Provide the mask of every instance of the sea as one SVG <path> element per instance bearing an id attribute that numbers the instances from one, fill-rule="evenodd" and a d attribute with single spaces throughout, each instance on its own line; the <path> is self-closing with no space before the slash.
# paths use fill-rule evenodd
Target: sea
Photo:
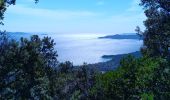
<path id="1" fill-rule="evenodd" d="M 46 36 L 48 36 L 55 40 L 56 45 L 55 46 L 55 51 L 56 49 L 59 56 L 58 57 L 58 61 L 61 62 L 70 61 L 74 64 L 72 65 L 82 65 L 83 63 L 92 64 L 100 62 L 105 62 L 111 59 L 107 59 L 101 57 L 104 55 L 113 55 L 130 53 L 132 52 L 139 51 L 141 46 L 142 46 L 142 40 L 128 39 L 100 39 L 98 38 L 104 36 L 108 35 L 112 35 L 110 34 L 84 33 L 60 33 L 36 33 L 36 35 L 38 35 L 42 38 Z M 35 33 L 17 32 L 10 32 L 9 35 L 12 38 L 18 39 L 21 37 L 29 38 L 31 35 L 35 35 Z"/>

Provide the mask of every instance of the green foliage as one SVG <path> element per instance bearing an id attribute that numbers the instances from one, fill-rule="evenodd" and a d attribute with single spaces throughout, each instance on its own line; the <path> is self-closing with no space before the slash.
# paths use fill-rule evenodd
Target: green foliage
<path id="1" fill-rule="evenodd" d="M 117 70 L 108 72 L 102 75 L 97 76 L 95 85 L 91 90 L 91 92 L 90 92 L 93 98 L 98 99 L 131 99 L 129 100 L 147 98 L 151 99 L 154 97 L 155 99 L 159 99 L 160 94 L 159 96 L 158 90 L 155 91 L 154 89 L 156 88 L 160 89 L 163 96 L 160 97 L 162 97 L 166 96 L 170 94 L 169 86 L 170 84 L 167 75 L 163 76 L 159 79 L 160 76 L 161 75 L 156 72 L 161 70 L 158 68 L 163 68 L 164 65 L 164 70 L 168 70 L 170 69 L 168 65 L 166 65 L 166 61 L 160 58 L 155 59 L 151 58 L 142 58 L 136 59 L 132 56 L 129 56 L 121 60 L 121 65 Z M 165 85 L 160 85 L 160 86 L 157 84 L 161 84 L 162 83 L 167 84 Z M 163 81 L 159 81 L 163 79 L 165 80 Z M 163 73 L 162 70 L 161 73 Z M 166 73 L 169 74 L 169 73 L 170 72 Z M 155 86 L 156 84 L 158 85 L 156 86 Z M 157 79 L 159 80 L 154 80 Z"/>
<path id="2" fill-rule="evenodd" d="M 71 98 L 71 100 L 77 100 L 81 99 L 80 95 L 81 95 L 80 91 L 75 91 Z"/>
<path id="3" fill-rule="evenodd" d="M 74 100 L 84 100 L 88 99 L 97 100 L 162 100 L 168 100 L 170 97 L 170 63 L 169 59 L 170 55 L 169 52 L 170 40 L 169 42 L 170 34 L 170 0 L 141 0 L 141 4 L 144 8 L 147 19 L 144 23 L 146 28 L 145 32 L 141 32 L 139 27 L 135 30 L 141 35 L 144 40 L 144 45 L 140 51 L 145 55 L 140 58 L 136 58 L 132 56 L 128 56 L 122 59 L 120 63 L 120 67 L 115 70 L 103 73 L 104 74 L 99 73 L 91 68 L 86 64 L 78 68 L 75 68 L 72 63 L 68 61 L 60 64 L 57 60 L 58 55 L 54 48 L 55 42 L 49 37 L 45 37 L 42 39 L 35 35 L 29 39 L 21 38 L 19 42 L 14 40 L 10 40 L 3 32 L 0 32 L 0 90 L 0 99 L 44 99 L 51 100 L 49 99 Z M 0 17 L 1 25 L 4 17 L 4 13 L 9 5 L 14 5 L 17 0 L 0 0 Z M 36 2 L 39 0 L 35 0 Z"/>
<path id="4" fill-rule="evenodd" d="M 141 95 L 141 99 L 144 100 L 154 100 L 154 95 L 152 94 L 147 94 L 145 93 Z"/>
<path id="5" fill-rule="evenodd" d="M 49 87 L 48 89 L 49 83 L 48 74 L 45 70 L 50 67 L 52 68 L 54 63 L 57 64 L 57 56 L 56 51 L 53 50 L 54 43 L 52 42 L 54 41 L 47 37 L 43 38 L 45 39 L 40 39 L 39 37 L 35 35 L 36 36 L 32 36 L 30 40 L 22 38 L 21 38 L 20 42 L 16 42 L 15 40 L 9 40 L 4 37 L 5 41 L 5 45 L 4 42 L 1 42 L 0 57 L 0 77 L 1 81 L 0 84 L 0 93 L 2 98 L 8 96 L 10 100 L 11 99 L 13 98 L 17 99 L 32 98 L 38 99 L 45 98 L 50 98 L 48 97 Z M 48 64 L 50 63 L 48 62 L 52 63 L 53 64 Z"/>
<path id="6" fill-rule="evenodd" d="M 66 63 L 61 63 L 59 66 L 60 72 L 63 73 L 68 73 L 72 71 L 73 69 L 73 64 L 68 61 L 64 62 Z"/>
<path id="7" fill-rule="evenodd" d="M 155 99 L 157 100 L 164 99 L 168 99 L 170 96 L 170 68 L 169 63 L 166 59 L 160 58 L 150 58 L 144 57 L 140 58 L 136 58 L 132 56 L 128 56 L 122 59 L 120 63 L 120 67 L 115 70 L 103 73 L 104 74 L 99 73 L 85 64 L 76 69 L 73 64 L 68 61 L 60 64 L 57 60 L 57 53 L 54 49 L 55 42 L 49 37 L 45 37 L 41 40 L 37 35 L 33 36 L 29 39 L 22 38 L 19 42 L 7 38 L 6 35 L 2 35 L 0 43 L 0 79 L 2 80 L 0 83 L 0 99 L 57 99 L 67 100 L 68 99 L 75 99 L 79 100 L 82 99 L 86 99 L 101 100 L 106 99 L 110 100 L 115 99 L 140 99 L 144 100 L 147 99 L 151 100 Z"/>
<path id="8" fill-rule="evenodd" d="M 144 21 L 144 25 L 146 26 L 146 30 L 142 34 L 144 38 L 144 47 L 140 50 L 142 51 L 144 55 L 146 55 L 150 57 L 159 57 L 168 58 L 170 54 L 168 49 L 170 46 L 170 40 L 169 42 L 170 34 L 170 1 L 168 0 L 141 0 L 141 6 L 143 6 L 145 10 L 145 14 L 148 20 Z"/>
<path id="9" fill-rule="evenodd" d="M 77 98 L 81 99 L 86 97 L 87 95 L 88 97 L 88 89 L 92 87 L 92 84 L 95 73 L 93 70 L 88 68 L 86 64 L 81 67 L 77 69 L 73 68 L 73 64 L 68 61 L 63 63 L 59 63 L 57 60 L 58 55 L 54 48 L 55 43 L 52 39 L 48 37 L 44 37 L 43 39 L 40 38 L 36 35 L 32 36 L 30 39 L 22 38 L 18 42 L 7 38 L 7 35 L 3 34 L 0 37 L 1 38 L 0 43 L 0 79 L 0 99 L 58 99 L 67 100 L 71 98 L 73 99 Z"/>
<path id="10" fill-rule="evenodd" d="M 2 22 L 4 18 L 4 14 L 7 9 L 8 6 L 11 5 L 15 5 L 16 1 L 17 0 L 0 0 L 0 24 L 3 25 L 3 22 Z M 35 3 L 38 3 L 39 0 L 35 0 Z"/>

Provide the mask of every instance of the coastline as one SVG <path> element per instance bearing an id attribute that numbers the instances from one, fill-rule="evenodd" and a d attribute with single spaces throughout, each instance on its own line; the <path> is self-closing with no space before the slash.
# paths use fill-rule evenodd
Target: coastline
<path id="1" fill-rule="evenodd" d="M 123 39 L 130 39 L 141 40 L 143 38 L 138 35 L 134 33 L 134 34 L 129 35 L 127 34 L 128 35 L 120 34 L 113 35 L 109 35 L 102 37 L 97 37 L 100 39 L 120 39 L 118 40 Z"/>
<path id="2" fill-rule="evenodd" d="M 93 68 L 95 68 L 99 70 L 99 71 L 103 71 L 104 72 L 116 69 L 120 64 L 120 60 L 124 57 L 130 55 L 132 55 L 137 58 L 141 57 L 141 55 L 140 51 L 138 51 L 134 52 L 125 54 L 111 55 L 103 55 L 102 58 L 107 59 L 112 59 L 110 60 L 105 62 L 101 62 L 93 64 L 88 64 L 88 67 Z"/>

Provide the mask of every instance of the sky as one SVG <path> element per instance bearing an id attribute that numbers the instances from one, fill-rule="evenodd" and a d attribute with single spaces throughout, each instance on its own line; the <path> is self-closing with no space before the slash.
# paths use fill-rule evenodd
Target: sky
<path id="1" fill-rule="evenodd" d="M 111 33 L 115 34 L 124 33 L 131 33 L 136 31 L 134 31 L 136 27 L 136 26 L 140 26 L 142 30 L 143 28 L 144 30 L 143 21 L 146 19 L 143 12 L 142 7 L 139 6 L 139 1 L 141 0 L 40 0 L 38 4 L 35 4 L 33 0 L 17 0 L 16 5 L 8 7 L 7 12 L 6 10 L 4 22 L 6 24 L 2 27 L 6 30 L 12 32 L 45 32 L 68 33 Z"/>

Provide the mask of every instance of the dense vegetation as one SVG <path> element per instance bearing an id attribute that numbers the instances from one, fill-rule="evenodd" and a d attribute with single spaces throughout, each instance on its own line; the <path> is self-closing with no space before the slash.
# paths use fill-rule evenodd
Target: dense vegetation
<path id="1" fill-rule="evenodd" d="M 69 100 L 67 99 L 76 100 L 84 100 L 88 99 L 97 100 L 110 100 L 114 99 L 119 100 L 134 100 L 138 99 L 147 100 L 168 100 L 170 97 L 170 73 L 169 48 L 170 26 L 170 0 L 141 0 L 141 5 L 144 6 L 145 12 L 148 19 L 144 22 L 146 29 L 144 32 L 141 32 L 139 28 L 137 30 L 144 40 L 144 45 L 141 50 L 143 56 L 139 58 L 136 58 L 130 55 L 122 59 L 118 68 L 112 71 L 101 73 L 85 64 L 78 68 L 76 68 L 69 62 L 61 63 L 57 61 L 57 53 L 54 49 L 55 42 L 49 37 L 40 38 L 36 35 L 32 36 L 30 39 L 22 38 L 18 41 L 11 39 L 3 32 L 1 32 L 0 39 L 0 99 L 37 99 L 35 100 L 44 99 L 48 100 L 53 99 Z M 15 4 L 14 0 L 1 0 L 1 19 L 3 18 L 3 14 L 6 8 L 6 4 Z"/>
<path id="2" fill-rule="evenodd" d="M 145 12 L 145 16 L 146 14 L 147 19 L 148 20 L 144 21 L 144 25 L 146 26 L 146 30 L 141 34 L 144 38 L 144 47 L 142 49 L 142 53 L 151 57 L 160 57 L 167 58 L 169 56 L 170 38 L 170 1 L 168 0 L 141 0 L 141 5 L 144 6 Z"/>
<path id="3" fill-rule="evenodd" d="M 119 68 L 113 71 L 110 71 L 104 74 L 101 74 L 97 76 L 95 81 L 96 83 L 93 87 L 90 92 L 93 98 L 102 100 L 105 99 L 109 100 L 111 99 L 122 100 L 126 99 L 130 100 L 137 99 L 147 100 L 148 99 L 165 100 L 169 98 L 170 94 L 170 83 L 169 78 L 170 80 L 169 64 L 164 59 L 160 58 L 154 59 L 156 58 L 139 58 L 137 59 L 132 56 L 129 56 L 122 59 L 121 64 Z"/>
<path id="4" fill-rule="evenodd" d="M 19 42 L 12 40 L 8 39 L 5 34 L 5 36 L 1 36 L 0 59 L 0 98 L 3 99 L 29 99 L 27 98 L 34 99 L 64 99 L 72 98 L 77 95 L 80 94 L 79 96 L 84 97 L 88 95 L 87 89 L 91 87 L 94 79 L 95 71 L 91 70 L 87 70 L 89 69 L 84 64 L 81 68 L 73 69 L 72 63 L 68 62 L 62 63 L 58 63 L 57 58 L 57 53 L 54 49 L 53 46 L 55 45 L 53 40 L 49 37 L 45 37 L 41 39 L 36 35 L 32 36 L 29 40 L 25 38 L 21 38 Z"/>

